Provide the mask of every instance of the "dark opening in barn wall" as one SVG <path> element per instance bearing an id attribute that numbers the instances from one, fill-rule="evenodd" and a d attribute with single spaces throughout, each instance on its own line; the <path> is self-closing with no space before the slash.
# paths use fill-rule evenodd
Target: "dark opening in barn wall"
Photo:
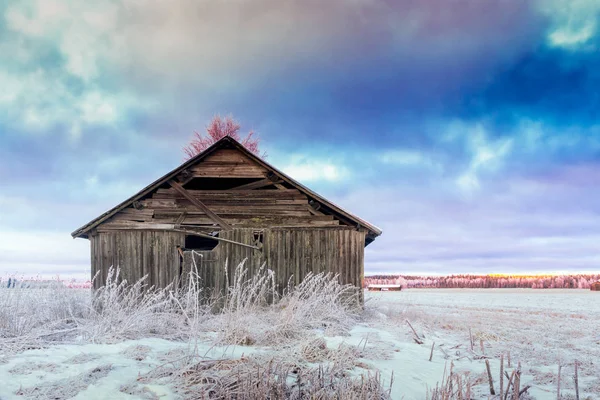
<path id="1" fill-rule="evenodd" d="M 256 182 L 261 180 L 261 178 L 218 178 L 200 177 L 196 177 L 183 185 L 185 189 L 192 190 L 227 190 L 236 188 L 236 187 Z M 274 185 L 272 189 L 275 189 Z"/>
<path id="2" fill-rule="evenodd" d="M 194 235 L 185 235 L 185 250 L 208 251 L 212 250 L 219 244 L 218 240 L 212 239 L 207 238 Z"/>

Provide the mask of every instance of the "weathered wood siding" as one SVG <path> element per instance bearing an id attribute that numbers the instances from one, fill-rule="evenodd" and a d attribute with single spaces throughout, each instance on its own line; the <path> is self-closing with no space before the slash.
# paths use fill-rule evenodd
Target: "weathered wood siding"
<path id="1" fill-rule="evenodd" d="M 183 261 L 181 282 L 184 289 L 189 285 L 189 273 L 193 271 L 197 275 L 202 286 L 210 289 L 218 286 L 218 283 L 215 281 L 217 268 L 221 268 L 218 263 L 216 252 L 212 251 L 185 251 Z"/>
<path id="2" fill-rule="evenodd" d="M 278 189 L 264 187 L 248 190 L 244 189 L 206 190 L 189 189 L 185 186 L 195 178 L 213 178 L 262 180 L 267 179 L 268 171 L 237 150 L 231 149 L 220 149 L 177 178 L 179 182 L 193 198 L 201 202 L 230 225 L 240 227 L 257 227 L 276 226 L 287 227 L 320 226 L 337 226 L 341 223 L 331 215 L 326 215 L 311 208 L 308 197 L 297 189 L 279 185 Z M 212 227 L 216 224 L 210 217 L 174 188 L 166 187 L 158 190 L 138 203 L 136 208 L 131 206 L 122 210 L 100 225 L 97 230 L 102 231 L 141 229 L 168 229 L 177 226 L 184 228 L 191 226 L 201 226 Z"/>
<path id="3" fill-rule="evenodd" d="M 299 229 L 271 228 L 263 229 L 263 249 L 255 250 L 222 241 L 213 251 L 204 252 L 207 262 L 200 273 L 208 287 L 224 290 L 233 283 L 236 267 L 246 258 L 245 267 L 248 271 L 248 276 L 255 274 L 263 265 L 274 271 L 277 285 L 280 291 L 284 290 L 289 283 L 298 284 L 310 273 L 330 272 L 338 275 L 341 283 L 362 287 L 364 276 L 364 251 L 365 233 L 344 227 L 336 228 L 307 228 Z M 238 228 L 233 230 L 221 232 L 220 237 L 251 245 L 255 239 L 255 229 Z M 190 259 L 186 259 L 185 271 L 189 270 Z M 213 268 L 211 274 L 206 268 Z"/>
<path id="4" fill-rule="evenodd" d="M 148 274 L 148 284 L 163 287 L 181 278 L 182 271 L 188 272 L 193 265 L 191 253 L 186 252 L 182 264 L 177 246 L 185 247 L 185 231 L 218 231 L 221 238 L 245 244 L 256 244 L 256 232 L 262 232 L 262 249 L 257 250 L 221 241 L 213 251 L 201 251 L 196 258 L 200 276 L 206 287 L 225 289 L 233 282 L 236 266 L 245 259 L 249 275 L 254 275 L 263 264 L 274 271 L 280 291 L 285 289 L 291 277 L 293 284 L 298 284 L 308 273 L 331 272 L 339 275 L 340 281 L 362 287 L 365 232 L 356 230 L 356 225 L 330 213 L 295 186 L 284 182 L 263 166 L 236 148 L 219 148 L 195 165 L 179 172 L 163 184 L 96 226 L 90 234 L 92 257 L 92 274 L 101 273 L 95 287 L 104 284 L 109 268 L 120 266 L 122 279 L 133 282 Z"/>
<path id="5" fill-rule="evenodd" d="M 148 284 L 164 287 L 180 277 L 180 256 L 176 246 L 183 246 L 185 242 L 185 235 L 177 232 L 151 231 L 113 231 L 111 232 L 100 232 L 90 237 L 91 247 L 91 262 L 92 276 L 99 272 L 99 275 L 94 284 L 95 289 L 104 285 L 110 267 L 119 267 L 121 278 L 133 283 L 148 274 Z"/>

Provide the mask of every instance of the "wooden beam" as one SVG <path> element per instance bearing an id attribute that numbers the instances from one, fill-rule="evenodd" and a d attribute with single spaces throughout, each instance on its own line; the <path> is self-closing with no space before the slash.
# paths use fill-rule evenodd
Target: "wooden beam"
<path id="1" fill-rule="evenodd" d="M 175 222 L 176 225 L 180 225 L 185 219 L 187 215 L 187 211 L 186 213 L 185 211 L 181 213 Z"/>
<path id="2" fill-rule="evenodd" d="M 242 185 L 229 189 L 227 190 L 249 190 L 258 189 L 267 186 L 280 183 L 282 181 L 274 181 L 268 178 L 267 178 L 254 182 Z"/>
<path id="3" fill-rule="evenodd" d="M 317 216 L 321 216 L 326 215 L 321 212 L 316 210 L 312 207 L 309 204 L 307 208 L 310 214 Z"/>
<path id="4" fill-rule="evenodd" d="M 190 235 L 194 235 L 219 241 L 221 241 L 253 249 L 260 250 L 260 248 L 256 246 L 250 245 L 243 243 L 238 242 L 227 239 L 216 237 L 206 234 L 198 232 L 179 229 L 173 229 L 172 231 L 176 232 L 183 233 Z"/>
<path id="5" fill-rule="evenodd" d="M 208 217 L 225 230 L 230 230 L 233 228 L 228 224 L 216 214 L 212 211 L 203 203 L 194 197 L 183 188 L 180 184 L 173 180 L 170 180 L 168 183 L 178 192 L 194 205 L 198 208 L 202 210 Z"/>

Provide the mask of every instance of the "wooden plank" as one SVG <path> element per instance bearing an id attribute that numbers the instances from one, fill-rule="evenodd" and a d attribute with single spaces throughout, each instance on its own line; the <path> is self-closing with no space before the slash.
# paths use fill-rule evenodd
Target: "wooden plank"
<path id="1" fill-rule="evenodd" d="M 262 188 L 268 186 L 269 186 L 280 183 L 282 181 L 278 180 L 274 181 L 268 178 L 263 179 L 258 181 L 245 184 L 229 189 L 227 190 L 250 190 Z"/>
<path id="2" fill-rule="evenodd" d="M 187 215 L 187 212 L 182 212 L 175 222 L 176 225 L 183 223 Z"/>
<path id="3" fill-rule="evenodd" d="M 173 229 L 173 232 L 177 232 L 182 233 L 189 235 L 193 235 L 201 237 L 208 238 L 218 241 L 224 242 L 240 246 L 253 249 L 259 249 L 259 247 L 252 245 L 219 237 L 215 237 L 210 235 L 199 232 L 187 230 L 179 229 Z"/>
<path id="4" fill-rule="evenodd" d="M 223 178 L 227 177 L 234 178 L 261 178 L 267 176 L 267 170 L 259 166 L 242 163 L 228 162 L 229 163 L 221 162 L 212 162 L 206 161 L 190 169 L 194 177 L 208 177 Z"/>
<path id="5" fill-rule="evenodd" d="M 254 190 L 250 191 L 246 190 L 237 190 L 233 189 L 225 190 L 204 190 L 186 189 L 189 194 L 202 200 L 213 198 L 217 199 L 234 197 L 245 198 L 262 198 L 266 199 L 279 198 L 295 198 L 306 199 L 308 198 L 297 189 L 273 190 L 266 189 L 264 190 Z M 152 196 L 153 199 L 167 199 L 179 197 L 178 193 L 175 189 L 169 188 L 159 189 Z"/>
<path id="6" fill-rule="evenodd" d="M 195 198 L 184 189 L 181 185 L 173 180 L 169 180 L 169 184 L 187 199 L 197 207 L 203 211 L 214 221 L 225 230 L 229 230 L 233 228 L 228 224 L 217 215 L 213 212 L 200 201 Z"/>
<path id="7" fill-rule="evenodd" d="M 169 224 L 165 223 L 149 223 L 129 221 L 116 221 L 114 222 L 106 223 L 102 225 L 98 228 L 98 232 L 107 232 L 117 230 L 168 230 L 176 228 L 173 223 Z"/>
<path id="8" fill-rule="evenodd" d="M 261 212 L 293 212 L 308 216 L 312 215 L 308 211 L 305 205 L 299 204 L 252 204 L 236 203 L 230 204 L 218 202 L 220 203 L 215 203 L 209 207 L 213 213 L 226 214 L 251 214 Z M 155 215 L 162 212 L 177 212 L 175 213 L 187 212 L 191 215 L 202 213 L 202 214 L 206 214 L 205 212 L 200 210 L 193 204 L 185 200 L 181 200 L 176 207 L 156 209 Z M 209 206 L 203 202 L 204 206 Z"/>

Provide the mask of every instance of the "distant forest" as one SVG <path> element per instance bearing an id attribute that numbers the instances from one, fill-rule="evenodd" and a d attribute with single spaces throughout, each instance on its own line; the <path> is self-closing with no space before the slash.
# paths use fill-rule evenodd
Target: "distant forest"
<path id="1" fill-rule="evenodd" d="M 370 284 L 398 284 L 405 288 L 524 288 L 543 289 L 562 288 L 589 289 L 592 283 L 600 281 L 600 274 L 575 274 L 573 275 L 549 275 L 545 276 L 539 275 L 533 276 L 511 275 L 466 275 L 432 276 L 428 277 L 420 276 L 394 275 L 375 275 L 365 277 L 364 282 L 365 288 Z"/>

